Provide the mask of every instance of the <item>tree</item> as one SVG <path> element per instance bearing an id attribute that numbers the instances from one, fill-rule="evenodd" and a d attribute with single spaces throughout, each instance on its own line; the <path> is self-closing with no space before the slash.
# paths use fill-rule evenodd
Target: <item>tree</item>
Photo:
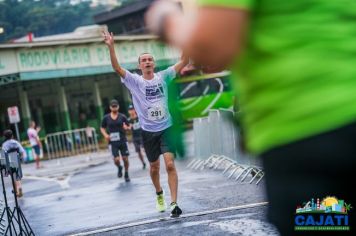
<path id="1" fill-rule="evenodd" d="M 34 33 L 36 37 L 42 36 L 70 32 L 72 31 L 77 27 L 90 24 L 93 24 L 93 15 L 106 8 L 101 5 L 91 9 L 89 1 L 82 1 L 78 4 L 74 5 L 70 5 L 70 0 L 24 0 L 20 1 L 16 0 L 6 0 L 1 2 L 0 3 L 0 27 L 4 28 L 4 33 L 0 35 L 0 42 L 5 42 L 25 35 L 30 32 Z"/>

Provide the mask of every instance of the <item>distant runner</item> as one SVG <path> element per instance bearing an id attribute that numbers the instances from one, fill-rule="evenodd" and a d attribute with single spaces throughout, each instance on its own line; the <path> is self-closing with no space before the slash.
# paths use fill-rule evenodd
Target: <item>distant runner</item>
<path id="1" fill-rule="evenodd" d="M 135 147 L 135 151 L 137 152 L 140 159 L 142 163 L 144 169 L 146 168 L 146 164 L 144 160 L 142 149 L 143 148 L 142 131 L 137 114 L 133 106 L 131 105 L 130 104 L 128 111 L 130 116 L 128 121 L 130 124 L 129 128 L 131 129 L 132 133 L 132 137 L 133 143 Z"/>
<path id="2" fill-rule="evenodd" d="M 125 133 L 125 129 L 128 129 L 129 124 L 125 115 L 119 113 L 119 106 L 118 101 L 114 99 L 110 103 L 110 108 L 111 112 L 104 116 L 100 129 L 102 134 L 109 143 L 114 160 L 115 165 L 118 167 L 118 178 L 122 178 L 122 167 L 120 164 L 120 155 L 124 163 L 125 171 L 124 177 L 126 182 L 130 181 L 128 170 L 129 168 L 129 162 L 128 158 L 129 154 L 127 143 L 126 135 Z"/>

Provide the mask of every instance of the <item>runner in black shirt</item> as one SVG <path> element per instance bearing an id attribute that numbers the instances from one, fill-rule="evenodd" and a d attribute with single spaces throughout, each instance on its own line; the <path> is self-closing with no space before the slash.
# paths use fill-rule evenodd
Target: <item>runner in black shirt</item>
<path id="1" fill-rule="evenodd" d="M 138 117 L 134 108 L 132 105 L 130 105 L 128 111 L 130 116 L 128 121 L 130 124 L 130 128 L 132 132 L 132 137 L 133 143 L 135 147 L 135 151 L 137 152 L 140 159 L 143 165 L 143 169 L 147 168 L 146 167 L 146 164 L 144 160 L 142 150 L 143 147 L 142 134 L 141 135 L 142 130 L 139 121 Z"/>
<path id="2" fill-rule="evenodd" d="M 114 158 L 114 162 L 118 169 L 118 177 L 121 178 L 122 176 L 122 167 L 120 164 L 120 154 L 123 160 L 125 168 L 125 181 L 129 183 L 130 179 L 128 173 L 129 163 L 128 159 L 129 153 L 127 145 L 127 141 L 125 131 L 125 129 L 129 129 L 129 124 L 126 116 L 118 112 L 119 110 L 119 106 L 117 100 L 113 99 L 110 103 L 110 108 L 111 112 L 109 114 L 105 115 L 102 121 L 101 128 L 101 132 L 111 147 L 112 154 Z"/>

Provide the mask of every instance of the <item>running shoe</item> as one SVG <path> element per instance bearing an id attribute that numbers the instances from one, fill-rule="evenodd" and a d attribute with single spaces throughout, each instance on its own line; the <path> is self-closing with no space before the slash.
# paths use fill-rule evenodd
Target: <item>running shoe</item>
<path id="1" fill-rule="evenodd" d="M 182 214 L 182 210 L 179 207 L 176 202 L 172 202 L 170 205 L 171 213 L 170 217 L 174 218 L 178 217 Z"/>
<path id="2" fill-rule="evenodd" d="M 121 178 L 122 176 L 122 166 L 120 166 L 122 165 L 118 166 L 118 178 Z"/>
<path id="3" fill-rule="evenodd" d="M 125 182 L 130 182 L 130 178 L 129 177 L 128 172 L 125 172 Z"/>
<path id="4" fill-rule="evenodd" d="M 156 208 L 158 212 L 163 212 L 165 211 L 167 207 L 164 196 L 164 192 L 162 190 L 162 193 L 157 195 L 156 204 Z"/>

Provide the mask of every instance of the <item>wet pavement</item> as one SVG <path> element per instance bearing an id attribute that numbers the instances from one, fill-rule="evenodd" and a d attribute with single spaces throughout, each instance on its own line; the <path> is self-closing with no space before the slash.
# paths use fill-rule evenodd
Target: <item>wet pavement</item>
<path id="1" fill-rule="evenodd" d="M 265 221 L 266 206 L 262 206 L 245 209 L 230 209 L 220 212 L 215 210 L 224 208 L 254 203 L 266 202 L 263 180 L 259 185 L 237 182 L 229 180 L 218 171 L 210 170 L 196 171 L 185 168 L 190 160 L 176 161 L 179 178 L 179 196 L 178 203 L 187 216 L 177 220 L 158 220 L 168 218 L 169 212 L 157 213 L 155 209 L 155 192 L 149 176 L 148 170 L 143 170 L 140 162 L 130 145 L 131 152 L 130 161 L 130 171 L 131 183 L 125 183 L 123 179 L 117 179 L 117 171 L 108 152 L 103 152 L 89 156 L 74 157 L 62 159 L 60 163 L 56 160 L 42 163 L 46 167 L 36 171 L 32 164 L 24 166 L 25 177 L 23 181 L 24 196 L 19 202 L 24 213 L 37 235 L 69 235 L 96 230 L 102 230 L 97 235 L 165 235 L 169 234 L 174 235 L 227 235 L 231 234 L 244 235 L 276 235 L 276 230 Z M 161 170 L 161 181 L 166 194 L 166 200 L 168 204 L 170 199 L 166 173 L 162 161 Z M 116 229 L 109 231 L 104 228 L 116 227 Z M 205 211 L 212 211 L 207 214 L 198 215 Z M 144 223 L 151 220 L 152 223 Z"/>
<path id="2" fill-rule="evenodd" d="M 167 221 L 130 227 L 125 227 L 120 229 L 97 233 L 92 235 L 98 236 L 131 235 L 172 235 L 201 235 L 205 236 L 216 235 L 239 235 L 244 236 L 248 235 L 253 236 L 257 235 L 260 236 L 277 236 L 279 235 L 274 227 L 266 222 L 265 217 L 267 207 L 259 207 L 255 208 L 245 209 L 239 210 L 235 210 L 227 212 L 204 215 Z"/>

